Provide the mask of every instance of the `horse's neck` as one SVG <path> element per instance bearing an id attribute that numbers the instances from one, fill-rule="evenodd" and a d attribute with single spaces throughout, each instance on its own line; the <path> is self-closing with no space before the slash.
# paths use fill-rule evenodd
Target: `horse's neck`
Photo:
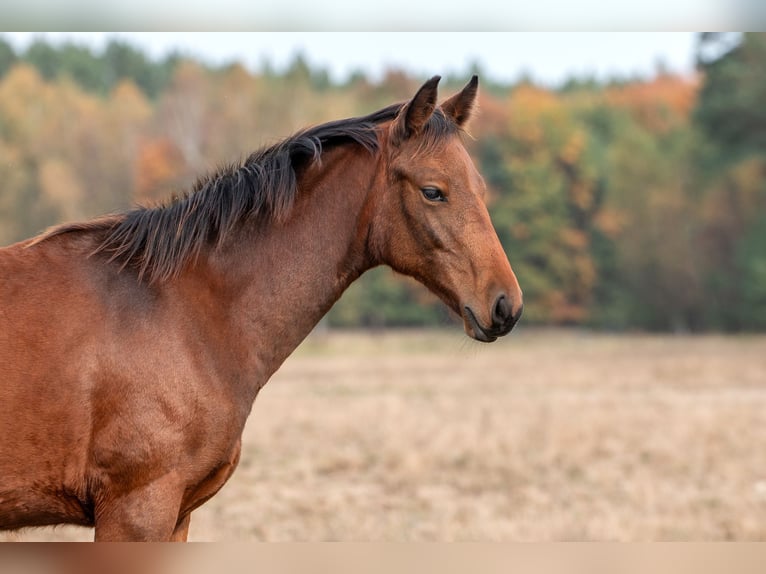
<path id="1" fill-rule="evenodd" d="M 239 365 L 257 391 L 310 332 L 352 281 L 370 266 L 364 243 L 367 235 L 362 213 L 373 176 L 370 157 L 344 158 L 335 154 L 323 160 L 321 172 L 306 175 L 290 216 L 286 222 L 270 224 L 258 229 L 243 230 L 235 249 L 221 249 L 217 268 L 225 270 L 229 299 L 225 303 L 230 313 L 232 333 L 236 333 L 236 344 L 240 350 Z"/>

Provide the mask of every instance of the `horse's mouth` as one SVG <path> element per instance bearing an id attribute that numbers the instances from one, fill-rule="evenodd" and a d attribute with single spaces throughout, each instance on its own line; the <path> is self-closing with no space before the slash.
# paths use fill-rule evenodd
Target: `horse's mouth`
<path id="1" fill-rule="evenodd" d="M 481 326 L 470 307 L 466 306 L 465 305 L 463 315 L 464 323 L 466 327 L 466 331 L 469 335 L 480 342 L 490 343 L 496 341 L 500 333 L 494 334 L 491 329 L 486 329 Z"/>

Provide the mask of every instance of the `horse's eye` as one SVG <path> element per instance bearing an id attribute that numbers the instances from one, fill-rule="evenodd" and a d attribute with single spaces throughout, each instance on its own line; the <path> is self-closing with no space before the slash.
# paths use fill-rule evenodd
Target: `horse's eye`
<path id="1" fill-rule="evenodd" d="M 421 191 L 425 198 L 431 201 L 446 201 L 446 199 L 442 192 L 438 188 L 434 187 L 425 187 L 421 189 Z"/>

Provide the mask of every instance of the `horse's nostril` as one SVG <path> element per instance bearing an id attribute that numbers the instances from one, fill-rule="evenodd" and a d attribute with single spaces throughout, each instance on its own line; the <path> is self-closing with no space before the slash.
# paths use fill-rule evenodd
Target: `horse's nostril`
<path id="1" fill-rule="evenodd" d="M 492 316 L 493 322 L 497 325 L 506 323 L 511 316 L 512 311 L 505 295 L 500 295 L 496 301 L 493 310 Z"/>

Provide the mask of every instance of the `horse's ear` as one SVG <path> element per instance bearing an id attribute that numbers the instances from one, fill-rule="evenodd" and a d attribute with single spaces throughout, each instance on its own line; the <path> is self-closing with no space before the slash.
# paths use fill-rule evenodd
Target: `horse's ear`
<path id="1" fill-rule="evenodd" d="M 433 77 L 424 84 L 420 88 L 411 101 L 406 104 L 398 116 L 394 126 L 395 141 L 402 141 L 419 133 L 430 118 L 436 106 L 437 96 L 437 87 L 441 77 L 437 75 Z"/>
<path id="2" fill-rule="evenodd" d="M 451 97 L 442 103 L 441 107 L 446 116 L 452 119 L 458 127 L 462 127 L 467 123 L 475 106 L 476 99 L 478 88 L 478 76 L 474 75 L 462 91 Z"/>

